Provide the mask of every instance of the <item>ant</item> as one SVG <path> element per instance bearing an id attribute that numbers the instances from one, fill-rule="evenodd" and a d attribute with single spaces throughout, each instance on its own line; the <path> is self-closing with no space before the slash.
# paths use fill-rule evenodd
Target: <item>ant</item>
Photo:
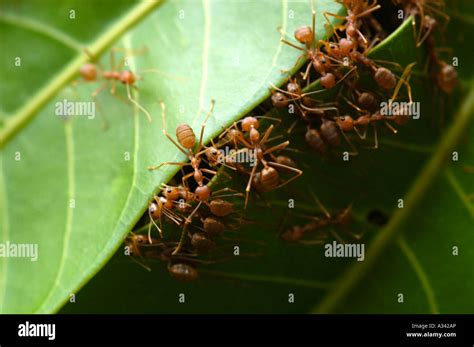
<path id="1" fill-rule="evenodd" d="M 96 82 L 102 79 L 103 83 L 92 93 L 92 98 L 95 100 L 98 94 L 111 83 L 112 87 L 110 91 L 112 95 L 117 96 L 116 91 L 116 83 L 120 82 L 126 86 L 127 98 L 145 114 L 149 122 L 151 122 L 152 118 L 149 112 L 134 99 L 131 97 L 131 87 L 136 88 L 135 83 L 140 77 L 131 71 L 122 69 L 126 61 L 126 57 L 122 58 L 119 64 L 115 67 L 115 52 L 120 50 L 117 48 L 113 48 L 110 52 L 110 70 L 105 69 L 98 63 L 95 64 L 91 63 L 87 63 L 81 67 L 79 73 L 85 82 Z M 86 52 L 90 57 L 94 56 L 86 50 Z"/>
<path id="2" fill-rule="evenodd" d="M 434 29 L 436 21 L 432 16 L 436 15 L 443 18 L 444 22 L 443 28 L 447 27 L 450 17 L 442 11 L 444 8 L 444 0 L 392 0 L 397 6 L 401 7 L 406 14 L 406 18 L 412 17 L 412 23 L 417 47 L 421 47 L 423 43 L 432 33 Z M 418 17 L 420 21 L 420 27 L 417 34 L 416 31 L 416 17 Z"/>
<path id="3" fill-rule="evenodd" d="M 196 267 L 190 264 L 205 263 L 207 262 L 197 259 L 195 254 L 187 252 L 176 254 L 171 253 L 171 250 L 174 249 L 175 243 L 171 242 L 166 243 L 157 241 L 150 244 L 146 243 L 146 236 L 139 234 L 132 233 L 125 240 L 126 245 L 131 249 L 131 255 L 136 257 L 157 259 L 168 264 L 167 268 L 170 275 L 178 280 L 188 282 L 197 280 L 199 276 Z M 152 271 L 149 267 L 139 262 L 139 264 L 149 271 Z"/>
<path id="4" fill-rule="evenodd" d="M 434 36 L 430 30 L 426 38 L 426 44 L 428 48 L 429 56 L 430 61 L 435 65 L 434 74 L 434 78 L 436 83 L 440 89 L 444 92 L 449 94 L 452 93 L 458 82 L 458 75 L 456 69 L 451 65 L 447 63 L 439 57 L 438 53 L 436 52 L 435 41 Z M 435 19 L 430 17 L 427 14 L 424 19 L 429 22 L 431 27 L 435 27 L 437 23 Z"/>
<path id="5" fill-rule="evenodd" d="M 384 122 L 386 126 L 396 134 L 397 130 L 386 121 L 389 120 L 393 120 L 398 125 L 402 125 L 409 120 L 409 115 L 401 113 L 390 116 L 382 115 L 380 111 L 375 111 L 376 100 L 374 95 L 369 92 L 365 92 L 358 95 L 358 101 L 362 108 L 359 107 L 346 98 L 345 99 L 348 104 L 363 114 L 355 119 L 349 115 L 345 115 L 336 119 L 336 123 L 343 133 L 349 131 L 355 131 L 359 138 L 363 140 L 366 138 L 367 128 L 369 124 L 372 124 L 374 128 L 374 149 L 378 148 L 378 140 L 376 123 L 380 121 Z M 409 86 L 409 78 L 412 68 L 417 63 L 411 63 L 406 68 L 395 88 L 392 96 L 389 100 L 389 105 L 396 99 L 402 83 L 407 85 L 410 105 L 412 102 L 411 89 Z M 362 126 L 365 128 L 363 134 L 358 130 L 357 126 Z"/>
<path id="6" fill-rule="evenodd" d="M 161 101 L 162 115 L 163 133 L 189 160 L 189 162 L 166 162 L 156 166 L 151 166 L 147 168 L 150 170 L 156 170 L 165 165 L 174 165 L 183 167 L 189 165 L 193 168 L 193 172 L 183 176 L 182 179 L 183 185 L 185 185 L 186 180 L 193 176 L 198 186 L 195 190 L 194 194 L 197 200 L 202 201 L 207 200 L 211 195 L 211 188 L 206 184 L 204 184 L 204 178 L 206 178 L 202 173 L 207 173 L 213 175 L 217 175 L 216 171 L 204 168 L 200 168 L 202 151 L 204 147 L 202 142 L 205 128 L 208 119 L 213 112 L 215 101 L 211 99 L 211 106 L 202 125 L 198 144 L 196 145 L 196 137 L 194 131 L 189 125 L 184 123 L 179 125 L 176 129 L 176 134 L 177 142 L 167 133 L 165 121 L 165 104 Z M 192 149 L 196 146 L 195 150 Z"/>
<path id="7" fill-rule="evenodd" d="M 232 130 L 234 130 L 235 140 L 244 146 L 246 150 L 251 151 L 250 155 L 253 155 L 256 160 L 253 165 L 245 191 L 246 192 L 244 209 L 247 207 L 250 190 L 257 173 L 258 164 L 261 163 L 263 167 L 259 174 L 259 182 L 265 191 L 272 191 L 285 185 L 297 178 L 302 174 L 301 170 L 273 161 L 266 160 L 265 156 L 277 151 L 286 148 L 289 144 L 289 140 L 268 148 L 265 147 L 274 128 L 273 124 L 268 127 L 262 137 L 259 131 L 260 123 L 257 117 L 248 116 L 233 125 L 224 132 L 221 136 L 228 134 Z M 280 182 L 280 176 L 278 172 L 275 168 L 286 169 L 295 173 L 295 176 L 283 182 Z M 241 126 L 241 130 L 236 126 L 239 122 Z M 249 138 L 245 138 L 243 134 L 247 134 Z"/>
<path id="8" fill-rule="evenodd" d="M 346 40 L 341 48 L 346 47 L 351 49 L 355 48 L 359 45 L 363 46 L 364 51 L 368 49 L 369 43 L 367 39 L 360 30 L 361 24 L 361 18 L 368 16 L 382 7 L 375 0 L 370 6 L 368 1 L 364 0 L 344 0 L 343 2 L 347 9 L 348 14 L 344 17 L 330 12 L 324 12 L 324 16 L 327 22 L 330 23 L 328 16 L 346 20 L 346 23 L 333 29 L 336 36 L 339 38 L 336 30 L 340 29 L 346 33 Z"/>
<path id="9" fill-rule="evenodd" d="M 321 75 L 320 82 L 325 89 L 331 89 L 337 84 L 336 79 L 338 74 L 335 70 L 335 66 L 344 66 L 343 62 L 337 60 L 329 56 L 320 50 L 318 45 L 315 44 L 315 35 L 316 13 L 313 8 L 312 13 L 312 27 L 304 26 L 297 29 L 294 34 L 295 39 L 300 43 L 304 44 L 305 48 L 300 47 L 292 43 L 285 39 L 281 38 L 281 42 L 282 42 L 294 48 L 303 52 L 297 59 L 295 66 L 298 65 L 299 61 L 304 58 L 308 59 L 309 61 L 303 75 L 303 80 L 309 83 L 309 79 L 308 79 L 311 67 L 312 65 L 316 72 Z M 338 80 L 340 81 L 344 79 L 353 71 L 351 70 Z M 330 62 L 333 61 L 338 64 L 334 65 Z"/>
<path id="10" fill-rule="evenodd" d="M 177 254 L 183 246 L 188 227 L 191 224 L 194 217 L 197 213 L 203 203 L 208 206 L 214 214 L 224 216 L 230 214 L 233 210 L 233 205 L 221 199 L 224 197 L 235 196 L 240 196 L 242 193 L 220 194 L 221 192 L 233 191 L 229 188 L 225 188 L 215 191 L 213 197 L 210 196 L 204 200 L 200 197 L 198 197 L 199 192 L 197 193 L 192 193 L 186 186 L 180 187 L 174 187 L 163 184 L 163 193 L 165 196 L 167 201 L 171 199 L 179 199 L 178 204 L 179 208 L 184 212 L 188 211 L 192 206 L 189 204 L 197 202 L 197 204 L 189 215 L 183 219 L 172 219 L 176 224 L 182 226 L 182 231 L 180 239 L 176 248 L 172 254 Z"/>
<path id="11" fill-rule="evenodd" d="M 345 228 L 352 222 L 352 203 L 340 211 L 333 217 L 312 191 L 311 194 L 316 203 L 323 212 L 324 216 L 302 216 L 305 218 L 310 218 L 309 222 L 302 226 L 294 226 L 279 235 L 284 241 L 293 242 L 297 242 L 309 244 L 321 244 L 328 236 L 327 232 L 322 232 L 321 229 L 331 225 L 336 225 Z M 319 231 L 320 232 L 316 239 L 312 241 L 303 241 L 302 238 L 308 233 L 313 233 Z M 343 239 L 335 232 L 331 229 L 330 234 L 340 242 L 345 243 Z M 361 235 L 350 233 L 351 236 L 357 239 L 360 239 Z"/>

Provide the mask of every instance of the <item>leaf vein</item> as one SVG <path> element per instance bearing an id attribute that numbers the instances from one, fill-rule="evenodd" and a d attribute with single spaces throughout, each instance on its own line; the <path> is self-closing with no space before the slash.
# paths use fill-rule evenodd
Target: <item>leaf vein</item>
<path id="1" fill-rule="evenodd" d="M 399 236 L 397 240 L 398 245 L 412 267 L 422 285 L 424 291 L 427 298 L 431 313 L 436 314 L 440 314 L 439 309 L 435 297 L 434 293 L 427 275 L 412 249 L 408 245 L 403 237 Z"/>

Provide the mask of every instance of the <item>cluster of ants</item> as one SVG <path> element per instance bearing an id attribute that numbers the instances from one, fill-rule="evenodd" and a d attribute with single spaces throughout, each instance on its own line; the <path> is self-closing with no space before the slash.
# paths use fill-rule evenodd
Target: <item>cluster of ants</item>
<path id="1" fill-rule="evenodd" d="M 251 190 L 258 196 L 285 186 L 303 173 L 293 159 L 281 153 L 288 149 L 289 141 L 272 144 L 279 136 L 272 136 L 276 124 L 262 125 L 282 121 L 268 116 L 248 116 L 228 127 L 207 146 L 203 144 L 205 126 L 214 108 L 213 100 L 201 128 L 199 140 L 189 124 L 181 124 L 176 129 L 176 140 L 166 131 L 165 104 L 161 102 L 163 134 L 187 158 L 189 162 L 166 162 L 148 169 L 156 170 L 168 165 L 179 166 L 181 170 L 180 183 L 162 185 L 161 193 L 154 196 L 149 205 L 145 227 L 130 233 L 125 242 L 130 252 L 144 267 L 144 259 L 156 259 L 166 264 L 170 274 L 178 280 L 193 281 L 198 278 L 197 266 L 228 259 L 228 253 L 221 259 L 209 258 L 210 251 L 219 252 L 218 240 L 228 239 L 228 233 L 239 229 L 243 221 L 242 216 L 248 204 Z M 347 16 L 324 12 L 328 25 L 330 16 L 345 20 L 342 24 L 332 27 L 332 39 L 315 41 L 316 12 L 312 10 L 312 26 L 299 27 L 294 34 L 297 44 L 282 37 L 282 42 L 302 52 L 294 66 L 303 60 L 307 63 L 296 76 L 290 77 L 285 90 L 272 85 L 271 102 L 276 109 L 287 109 L 299 117 L 287 131 L 292 131 L 298 121 L 303 120 L 306 125 L 304 140 L 310 148 L 321 154 L 340 146 L 343 138 L 351 148 L 350 155 L 359 154 L 347 133 L 353 132 L 362 140 L 366 139 L 369 126 L 374 128 L 374 148 L 378 148 L 377 124 L 383 123 L 396 134 L 395 126 L 406 124 L 410 116 L 401 111 L 386 116 L 380 112 L 380 102 L 389 93 L 393 102 L 404 85 L 410 104 L 413 100 L 409 81 L 414 62 L 403 69 L 397 64 L 373 59 L 369 56 L 370 50 L 386 37 L 387 33 L 374 14 L 382 7 L 374 0 L 339 0 L 347 8 Z M 426 42 L 432 75 L 442 92 L 451 93 L 457 82 L 457 70 L 439 57 L 435 44 L 434 30 L 438 24 L 437 18 L 449 19 L 443 12 L 443 0 L 392 0 L 393 4 L 403 11 L 406 18 L 412 18 L 417 47 Z M 311 242 L 318 243 L 330 236 L 344 242 L 336 233 L 321 232 L 328 226 L 345 226 L 350 223 L 352 204 L 333 216 L 315 199 L 325 215 L 310 217 L 310 221 L 302 226 L 293 226 L 279 235 L 284 241 L 303 242 L 307 234 L 318 234 Z M 108 71 L 95 64 L 87 64 L 80 71 L 84 80 L 105 82 L 93 93 L 94 97 L 110 82 L 114 94 L 116 81 L 126 85 L 128 99 L 147 115 L 151 122 L 151 115 L 131 96 L 130 89 L 139 77 L 128 70 L 119 71 L 123 63 L 116 69 L 112 56 L 112 70 Z M 231 178 L 235 175 L 244 176 L 246 184 L 244 193 L 229 188 L 215 189 L 218 181 L 226 176 Z M 322 103 L 312 96 L 340 86 L 335 103 Z M 365 90 L 359 86 L 359 79 L 365 74 L 370 74 L 378 90 Z M 177 239 L 163 228 L 163 220 L 182 231 Z M 356 112 L 356 117 L 340 111 L 340 99 Z M 322 89 L 303 92 L 304 86 L 311 87 L 317 78 Z M 400 76 L 385 66 L 390 64 L 402 72 Z M 237 155 L 249 158 L 245 163 L 236 160 Z M 151 236 L 155 228 L 159 237 Z M 224 147 L 231 148 L 232 152 L 222 150 Z M 355 239 L 361 235 L 352 235 Z"/>
<path id="2" fill-rule="evenodd" d="M 390 93 L 389 105 L 396 100 L 402 86 L 406 87 L 409 104 L 413 102 L 409 81 L 412 70 L 416 63 L 408 64 L 399 77 L 388 68 L 380 65 L 392 65 L 401 71 L 401 66 L 396 63 L 370 58 L 369 53 L 371 49 L 384 39 L 387 34 L 380 23 L 374 15 L 382 6 L 375 1 L 359 0 L 342 0 L 348 12 L 345 17 L 325 11 L 324 16 L 329 26 L 329 15 L 344 20 L 343 25 L 331 26 L 333 34 L 332 39 L 316 41 L 315 31 L 316 13 L 312 10 L 312 27 L 305 26 L 295 30 L 294 37 L 301 46 L 282 37 L 282 42 L 302 52 L 295 65 L 303 58 L 307 62 L 300 76 L 290 78 L 285 90 L 272 85 L 273 89 L 271 100 L 274 107 L 278 109 L 287 109 L 289 114 L 295 114 L 298 118 L 289 129 L 289 134 L 300 119 L 307 124 L 304 139 L 308 146 L 317 153 L 325 154 L 329 149 L 340 147 L 343 138 L 351 148 L 350 155 L 357 155 L 358 151 L 346 133 L 355 133 L 359 139 L 366 140 L 367 130 L 371 124 L 374 132 L 374 149 L 378 148 L 377 123 L 383 123 L 394 133 L 398 132 L 391 122 L 397 127 L 409 121 L 411 115 L 404 108 L 396 109 L 389 115 L 381 113 L 381 101 L 388 98 L 385 94 Z M 457 83 L 457 73 L 454 67 L 441 59 L 435 46 L 434 30 L 438 22 L 435 18 L 441 16 L 446 23 L 449 18 L 442 12 L 443 0 L 392 0 L 404 14 L 404 18 L 412 18 L 417 48 L 426 42 L 430 61 L 430 69 L 437 85 L 444 93 L 451 93 Z M 321 103 L 310 97 L 315 94 L 323 93 L 336 87 L 340 85 L 335 102 Z M 371 74 L 377 90 L 365 90 L 358 86 L 358 81 L 365 74 Z M 303 93 L 303 85 L 310 86 L 312 76 L 318 80 L 322 89 Z M 356 111 L 356 117 L 341 111 L 343 103 Z"/>

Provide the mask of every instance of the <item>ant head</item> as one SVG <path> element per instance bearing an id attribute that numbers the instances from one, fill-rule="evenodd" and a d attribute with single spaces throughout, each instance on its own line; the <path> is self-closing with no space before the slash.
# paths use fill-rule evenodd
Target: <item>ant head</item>
<path id="1" fill-rule="evenodd" d="M 352 117 L 348 115 L 346 115 L 337 119 L 337 122 L 340 127 L 343 131 L 351 131 L 354 127 L 354 121 Z"/>
<path id="2" fill-rule="evenodd" d="M 292 94 L 301 95 L 302 91 L 300 86 L 295 79 L 287 84 L 287 91 Z"/>
<path id="3" fill-rule="evenodd" d="M 177 187 L 170 186 L 166 186 L 166 187 L 163 192 L 164 196 L 166 197 L 168 201 L 174 201 L 178 199 L 180 195 L 180 189 Z"/>
<path id="4" fill-rule="evenodd" d="M 147 237 L 145 235 L 137 234 L 139 235 L 134 235 L 133 238 L 134 238 L 136 243 L 138 243 L 142 244 L 147 242 Z"/>
<path id="5" fill-rule="evenodd" d="M 136 76 L 130 71 L 129 70 L 125 70 L 120 73 L 120 81 L 124 84 L 132 85 L 134 84 L 136 80 Z"/>
<path id="6" fill-rule="evenodd" d="M 157 219 L 161 217 L 161 208 L 159 208 L 158 204 L 154 202 L 153 202 L 149 204 L 149 208 L 148 208 L 150 216 L 154 219 Z"/>
<path id="7" fill-rule="evenodd" d="M 254 117 L 248 116 L 249 117 L 245 117 L 242 121 L 242 130 L 245 132 L 249 132 L 252 128 L 254 129 L 258 129 L 259 125 L 259 123 L 258 119 Z"/>
<path id="8" fill-rule="evenodd" d="M 287 97 L 283 93 L 279 92 L 274 92 L 276 93 L 272 94 L 271 99 L 273 106 L 277 108 L 285 108 L 289 105 L 289 101 Z"/>
<path id="9" fill-rule="evenodd" d="M 95 81 L 97 77 L 97 69 L 96 65 L 89 63 L 84 65 L 80 68 L 80 74 L 86 82 L 87 81 Z"/>
<path id="10" fill-rule="evenodd" d="M 352 40 L 344 38 L 342 38 L 339 43 L 339 45 L 341 52 L 344 56 L 348 55 L 353 49 L 354 47 L 354 43 Z"/>
<path id="11" fill-rule="evenodd" d="M 299 42 L 303 44 L 308 45 L 312 43 L 314 35 L 312 29 L 308 26 L 304 26 L 297 29 L 294 34 L 295 39 Z"/>

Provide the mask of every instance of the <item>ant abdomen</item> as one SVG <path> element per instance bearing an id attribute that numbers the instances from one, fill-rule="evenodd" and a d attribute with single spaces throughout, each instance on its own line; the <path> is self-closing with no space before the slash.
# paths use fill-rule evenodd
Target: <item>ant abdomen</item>
<path id="1" fill-rule="evenodd" d="M 324 120 L 323 119 L 323 123 L 320 128 L 321 136 L 325 142 L 329 143 L 332 146 L 336 147 L 340 146 L 341 142 L 337 127 L 334 121 Z"/>
<path id="2" fill-rule="evenodd" d="M 297 29 L 296 30 L 294 34 L 295 39 L 299 42 L 306 45 L 310 44 L 313 40 L 313 32 L 311 27 L 307 26 L 304 26 Z"/>
<path id="3" fill-rule="evenodd" d="M 456 69 L 451 65 L 445 63 L 442 67 L 437 76 L 437 83 L 439 87 L 443 92 L 447 93 L 451 93 L 457 84 L 458 80 L 458 75 Z"/>
<path id="4" fill-rule="evenodd" d="M 396 84 L 397 84 L 395 76 L 389 69 L 382 67 L 380 67 L 376 69 L 374 74 L 374 78 L 376 82 L 381 88 L 389 90 L 395 88 Z"/>
<path id="5" fill-rule="evenodd" d="M 191 243 L 194 248 L 199 252 L 203 253 L 207 252 L 213 248 L 214 248 L 215 244 L 212 240 L 203 233 L 194 233 L 191 238 Z"/>
<path id="6" fill-rule="evenodd" d="M 260 182 L 262 186 L 262 188 L 266 191 L 270 191 L 276 189 L 278 186 L 280 181 L 280 177 L 277 170 L 275 168 L 271 167 L 264 167 L 261 172 L 260 178 Z"/>
<path id="7" fill-rule="evenodd" d="M 288 166 L 288 167 L 297 168 L 297 166 L 294 160 L 287 156 L 281 155 L 280 155 L 276 157 L 275 162 L 281 165 Z M 283 168 L 281 170 L 285 172 L 291 172 L 291 170 Z"/>
<path id="8" fill-rule="evenodd" d="M 215 199 L 210 202 L 209 207 L 212 214 L 219 217 L 223 217 L 228 215 L 234 212 L 233 205 L 233 204 L 229 202 L 222 199 Z"/>
<path id="9" fill-rule="evenodd" d="M 225 227 L 224 223 L 219 220 L 219 219 L 212 216 L 208 216 L 202 221 L 203 223 L 203 228 L 206 232 L 207 233 L 212 236 L 216 235 L 219 236 L 223 234 L 225 230 Z"/>
<path id="10" fill-rule="evenodd" d="M 88 63 L 88 64 L 83 65 L 80 69 L 80 74 L 86 82 L 87 81 L 95 81 L 97 78 L 97 67 L 93 64 Z"/>
<path id="11" fill-rule="evenodd" d="M 191 127 L 187 124 L 180 124 L 176 129 L 176 137 L 181 145 L 185 148 L 187 149 L 191 149 L 195 146 L 196 138 L 194 132 Z"/>
<path id="12" fill-rule="evenodd" d="M 334 74 L 331 73 L 327 73 L 321 77 L 320 81 L 322 86 L 326 89 L 330 89 L 334 87 L 336 83 L 336 78 Z"/>
<path id="13" fill-rule="evenodd" d="M 373 94 L 369 92 L 364 92 L 359 95 L 357 100 L 358 104 L 361 108 L 372 112 L 376 110 L 378 106 L 377 104 L 377 100 Z"/>
<path id="14" fill-rule="evenodd" d="M 321 137 L 320 133 L 315 129 L 308 128 L 308 129 L 305 134 L 305 140 L 308 145 L 314 150 L 320 153 L 325 153 L 327 148 L 325 143 Z"/>
<path id="15" fill-rule="evenodd" d="M 189 265 L 182 263 L 176 263 L 178 264 L 169 265 L 168 270 L 171 276 L 178 280 L 188 282 L 197 280 L 199 276 L 197 270 L 193 267 Z"/>

